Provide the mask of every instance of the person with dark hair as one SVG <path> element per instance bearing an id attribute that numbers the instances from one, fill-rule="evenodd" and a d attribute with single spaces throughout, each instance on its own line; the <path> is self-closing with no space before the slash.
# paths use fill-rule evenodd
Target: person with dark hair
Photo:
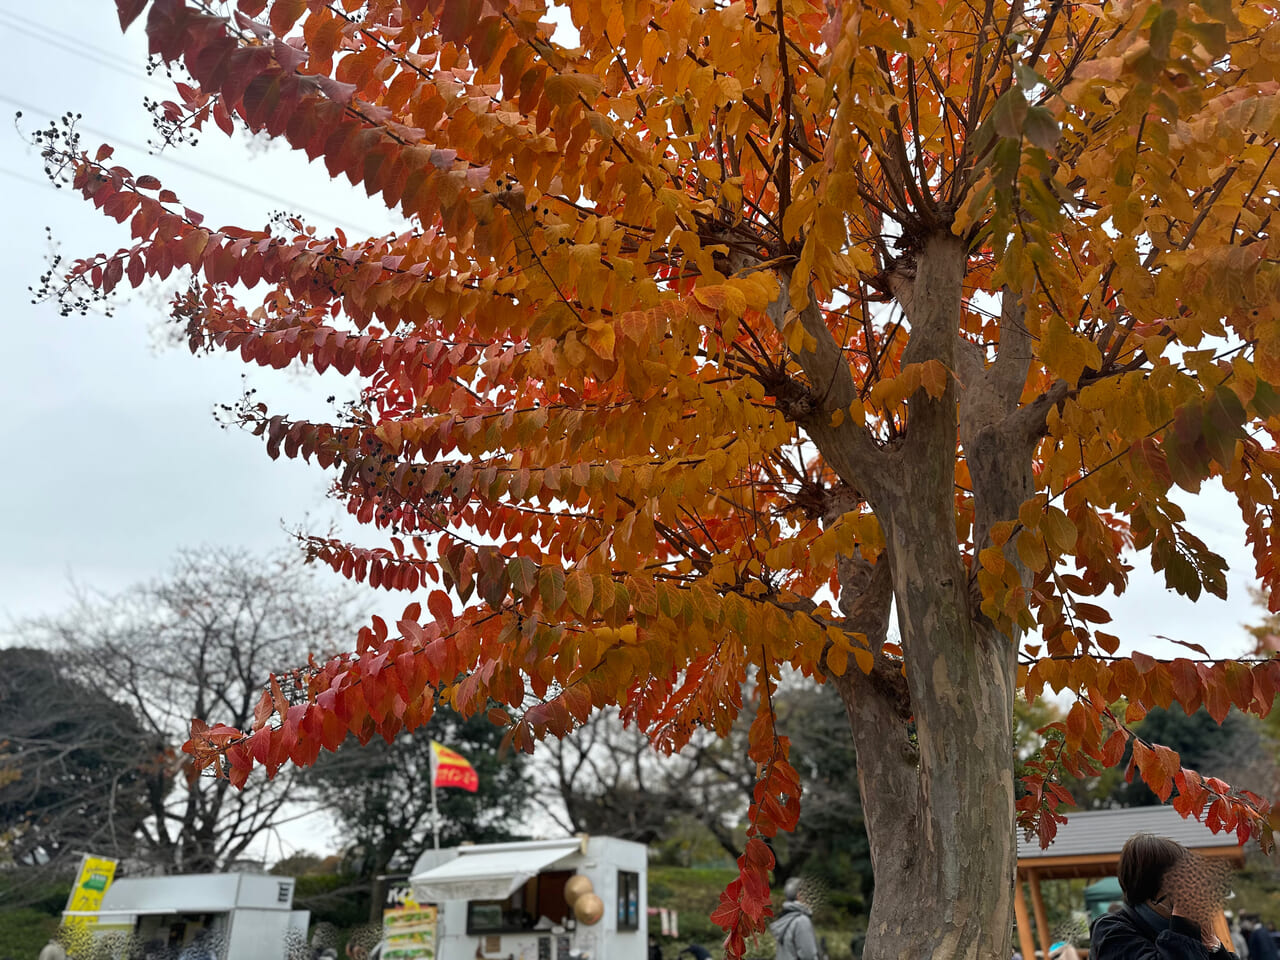
<path id="1" fill-rule="evenodd" d="M 1213 912 L 1217 905 L 1203 877 L 1197 876 L 1195 859 L 1186 848 L 1171 839 L 1138 833 L 1124 843 L 1117 871 L 1125 905 L 1116 913 L 1104 914 L 1095 921 L 1091 931 L 1090 960 L 1228 960 L 1233 956 L 1212 932 Z"/>

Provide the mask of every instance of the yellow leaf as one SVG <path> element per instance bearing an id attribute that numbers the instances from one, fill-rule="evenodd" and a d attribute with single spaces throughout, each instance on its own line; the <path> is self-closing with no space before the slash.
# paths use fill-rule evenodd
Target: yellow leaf
<path id="1" fill-rule="evenodd" d="M 603 82 L 594 75 L 575 73 L 562 73 L 548 77 L 544 85 L 544 92 L 548 100 L 558 107 L 564 107 L 576 102 L 580 96 L 589 104 L 593 103 L 603 89 Z"/>
<path id="2" fill-rule="evenodd" d="M 1075 525 L 1061 509 L 1051 505 L 1046 510 L 1042 527 L 1048 546 L 1059 555 L 1064 555 L 1074 553 L 1077 537 L 1077 531 Z"/>
<path id="3" fill-rule="evenodd" d="M 941 398 L 945 392 L 949 378 L 949 370 L 937 359 L 932 359 L 921 365 L 920 382 L 930 396 L 935 399 Z"/>
<path id="4" fill-rule="evenodd" d="M 827 665 L 829 670 L 837 677 L 842 677 L 846 671 L 848 662 L 848 650 L 842 646 L 836 645 L 832 645 L 827 652 Z"/>
<path id="5" fill-rule="evenodd" d="M 1038 353 L 1045 365 L 1069 384 L 1077 384 L 1085 369 L 1099 369 L 1102 364 L 1100 351 L 1093 341 L 1074 333 L 1062 318 L 1052 314 L 1042 325 Z"/>

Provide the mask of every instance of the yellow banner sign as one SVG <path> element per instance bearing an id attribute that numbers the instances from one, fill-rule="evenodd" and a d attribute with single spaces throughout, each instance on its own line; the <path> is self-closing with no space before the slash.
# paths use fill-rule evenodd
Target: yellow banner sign
<path id="1" fill-rule="evenodd" d="M 106 891 L 112 882 L 117 866 L 117 860 L 86 855 L 82 859 L 81 866 L 67 903 L 66 912 L 74 915 L 63 918 L 68 925 L 85 925 L 98 922 L 98 918 L 92 917 L 75 916 L 76 913 L 96 911 L 100 908 Z"/>

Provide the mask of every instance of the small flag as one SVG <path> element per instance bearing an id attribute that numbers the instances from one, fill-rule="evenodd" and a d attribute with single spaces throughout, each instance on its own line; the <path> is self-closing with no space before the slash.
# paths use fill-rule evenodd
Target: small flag
<path id="1" fill-rule="evenodd" d="M 430 743 L 432 750 L 433 785 L 437 787 L 459 788 L 471 792 L 477 792 L 479 783 L 477 773 L 469 762 L 457 752 L 434 740 Z"/>

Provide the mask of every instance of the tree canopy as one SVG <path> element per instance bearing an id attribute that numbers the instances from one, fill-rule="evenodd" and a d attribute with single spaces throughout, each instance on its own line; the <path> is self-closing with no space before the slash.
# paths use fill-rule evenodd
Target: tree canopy
<path id="1" fill-rule="evenodd" d="M 1126 588 L 1131 549 L 1186 597 L 1225 592 L 1224 562 L 1189 528 L 1174 496 L 1216 478 L 1237 500 L 1262 584 L 1275 604 L 1280 332 L 1274 210 L 1278 183 L 1277 10 L 1269 0 L 985 0 L 736 0 L 340 0 L 116 1 L 123 27 L 144 15 L 151 53 L 189 74 L 160 113 L 170 133 L 207 124 L 267 132 L 405 214 L 403 233 L 360 240 L 295 221 L 292 230 L 209 225 L 150 174 L 136 174 L 57 126 L 41 132 L 47 169 L 131 231 L 132 246 L 79 261 L 49 284 L 66 306 L 187 267 L 196 281 L 173 305 L 194 350 L 235 350 L 250 364 L 360 374 L 362 399 L 329 423 L 297 419 L 247 398 L 238 416 L 277 455 L 315 461 L 377 543 L 310 538 L 311 556 L 386 590 L 427 589 L 426 602 L 361 630 L 353 651 L 304 671 L 297 692 L 272 681 L 250 723 L 195 723 L 187 751 L 240 786 L 254 765 L 311 764 L 321 749 L 421 725 L 438 698 L 466 713 L 487 707 L 522 750 L 614 703 L 662 750 L 678 749 L 698 730 L 730 731 L 748 680 L 759 685 L 748 749 L 758 771 L 741 870 L 715 914 L 735 955 L 768 915 L 769 837 L 797 823 L 800 781 L 774 724 L 772 695 L 784 667 L 833 681 L 850 715 L 877 885 L 866 955 L 1008 957 L 1013 906 L 1013 696 L 1050 688 L 1075 698 L 1044 764 L 1030 770 L 1016 814 L 1047 842 L 1065 795 L 1052 773 L 1132 759 L 1138 774 L 1188 816 L 1268 840 L 1269 806 L 1182 766 L 1174 751 L 1137 740 L 1129 725 L 1153 705 L 1269 712 L 1280 677 L 1277 661 L 1220 661 L 1192 639 L 1194 657 L 1122 656 L 1100 596 Z"/>

